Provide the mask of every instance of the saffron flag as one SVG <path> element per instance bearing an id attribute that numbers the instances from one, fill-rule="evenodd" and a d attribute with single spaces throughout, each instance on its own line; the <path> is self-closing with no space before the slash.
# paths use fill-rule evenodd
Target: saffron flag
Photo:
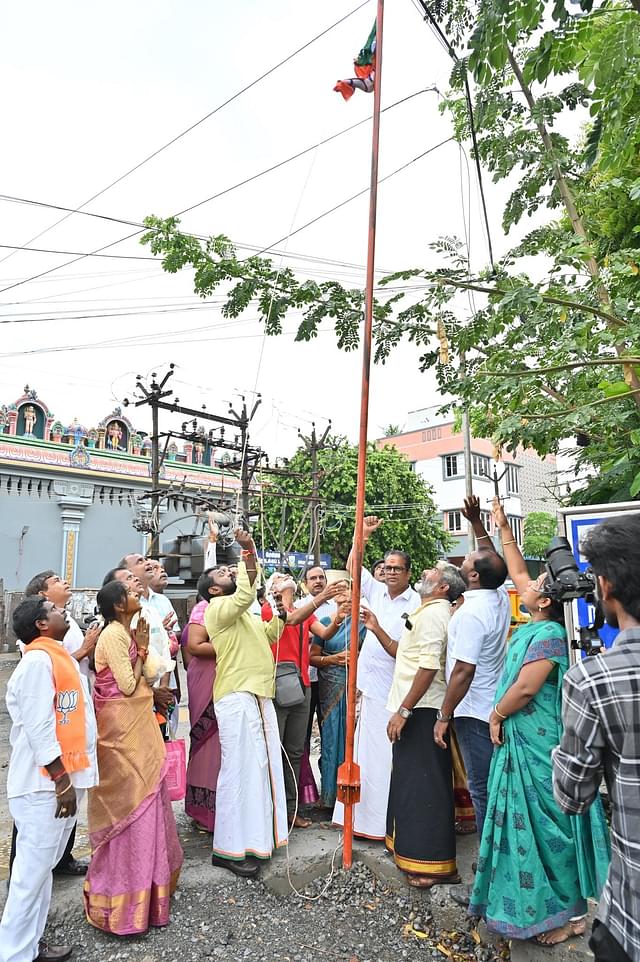
<path id="1" fill-rule="evenodd" d="M 366 43 L 354 61 L 354 70 L 356 77 L 338 81 L 333 89 L 341 94 L 345 101 L 349 100 L 356 89 L 369 93 L 373 92 L 375 79 L 376 24 L 374 24 Z"/>

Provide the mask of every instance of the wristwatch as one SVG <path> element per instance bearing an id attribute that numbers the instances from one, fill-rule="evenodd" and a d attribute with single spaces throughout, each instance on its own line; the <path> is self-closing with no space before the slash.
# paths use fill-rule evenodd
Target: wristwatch
<path id="1" fill-rule="evenodd" d="M 408 709 L 402 705 L 397 712 L 403 719 L 408 720 L 412 715 L 412 710 Z"/>
<path id="2" fill-rule="evenodd" d="M 439 721 L 447 723 L 451 721 L 452 720 L 452 716 L 451 715 L 447 716 L 442 714 L 441 710 L 437 710 L 437 714 L 436 715 L 437 721 Z"/>

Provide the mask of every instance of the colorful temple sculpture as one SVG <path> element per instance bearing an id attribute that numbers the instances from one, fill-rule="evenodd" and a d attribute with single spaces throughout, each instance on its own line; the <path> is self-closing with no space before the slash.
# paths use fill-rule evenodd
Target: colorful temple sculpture
<path id="1" fill-rule="evenodd" d="M 141 426 L 133 424 L 118 406 L 94 425 L 88 425 L 75 416 L 69 419 L 58 417 L 28 384 L 17 401 L 0 403 L 0 536 L 3 546 L 0 575 L 6 591 L 20 590 L 34 572 L 49 568 L 59 571 L 75 587 L 100 585 L 104 572 L 126 552 L 146 551 L 150 508 L 151 439 Z M 194 529 L 194 503 L 188 495 L 201 495 L 206 501 L 235 503 L 240 483 L 232 464 L 238 456 L 224 450 L 224 433 L 214 436 L 195 426 L 189 440 L 169 437 L 161 467 L 161 541 Z"/>

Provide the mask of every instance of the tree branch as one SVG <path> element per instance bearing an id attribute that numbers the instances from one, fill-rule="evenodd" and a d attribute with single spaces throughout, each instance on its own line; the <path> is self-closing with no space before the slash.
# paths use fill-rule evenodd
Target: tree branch
<path id="1" fill-rule="evenodd" d="M 600 303 L 610 311 L 612 306 L 609 293 L 601 278 L 599 266 L 593 253 L 592 245 L 576 206 L 573 194 L 556 158 L 552 140 L 542 119 L 536 119 L 536 101 L 530 88 L 525 81 L 524 76 L 510 46 L 507 43 L 506 48 L 510 65 L 528 104 L 533 119 L 551 161 L 554 178 L 575 234 L 589 246 L 590 253 L 587 262 L 588 269 L 597 286 L 597 292 Z M 634 389 L 634 401 L 640 408 L 640 379 L 631 365 L 625 364 L 624 369 L 625 382 Z M 608 313 L 609 324 L 617 328 L 624 327 L 624 321 Z M 616 344 L 615 348 L 618 354 L 622 356 L 627 348 L 624 344 Z"/>
<path id="2" fill-rule="evenodd" d="M 582 311 L 602 319 L 618 326 L 624 326 L 624 322 L 614 315 L 608 313 L 599 308 L 551 295 L 538 292 L 543 301 L 573 310 Z M 435 280 L 444 287 L 448 285 L 467 290 L 471 290 L 481 293 L 506 295 L 512 292 L 499 287 L 488 287 L 481 285 L 477 282 L 467 282 L 445 277 L 439 277 Z"/>
<path id="3" fill-rule="evenodd" d="M 606 357 L 596 360 L 587 360 L 569 363 L 561 365 L 543 368 L 527 369 L 520 369 L 507 372 L 477 371 L 475 375 L 487 377 L 498 378 L 523 377 L 522 376 L 554 373 L 577 368 L 591 366 L 601 366 L 609 364 L 624 364 L 629 363 L 640 364 L 640 357 L 623 356 L 625 357 Z"/>
<path id="4" fill-rule="evenodd" d="M 622 394 L 612 395 L 579 405 L 563 409 L 562 411 L 552 412 L 545 414 L 529 414 L 523 411 L 522 418 L 525 420 L 544 420 L 558 417 L 584 410 L 585 408 L 589 408 L 601 405 L 605 403 L 626 399 L 634 395 L 640 394 L 640 387 Z"/>

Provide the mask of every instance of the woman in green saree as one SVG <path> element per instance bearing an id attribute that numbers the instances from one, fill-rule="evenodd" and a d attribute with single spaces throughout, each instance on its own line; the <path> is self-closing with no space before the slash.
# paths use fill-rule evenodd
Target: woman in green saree
<path id="1" fill-rule="evenodd" d="M 584 816 L 568 816 L 561 812 L 553 797 L 551 753 L 561 739 L 562 678 L 569 665 L 566 631 L 562 623 L 562 605 L 545 594 L 546 574 L 532 582 L 499 500 L 494 498 L 494 520 L 500 532 L 508 571 L 532 620 L 515 631 L 508 648 L 503 675 L 497 689 L 495 707 L 488 724 L 495 747 L 488 784 L 488 808 L 479 852 L 478 865 L 468 913 L 485 918 L 488 928 L 512 939 L 534 938 L 542 944 L 554 944 L 585 932 L 586 898 L 597 898 L 606 878 L 609 860 L 608 832 L 600 802 L 594 804 Z"/>

